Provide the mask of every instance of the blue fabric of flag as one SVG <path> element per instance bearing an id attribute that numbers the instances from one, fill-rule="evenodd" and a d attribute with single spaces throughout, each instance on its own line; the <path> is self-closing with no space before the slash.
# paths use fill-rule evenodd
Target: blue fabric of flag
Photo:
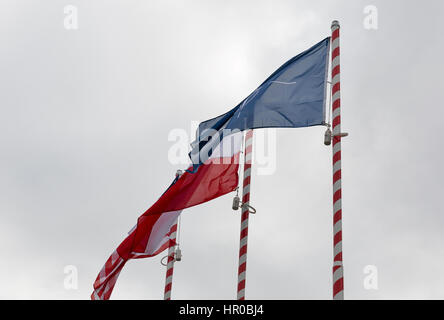
<path id="1" fill-rule="evenodd" d="M 307 50 L 292 58 L 278 69 L 253 92 L 233 109 L 218 117 L 200 123 L 197 132 L 197 139 L 191 144 L 192 148 L 190 157 L 195 167 L 204 162 L 211 153 L 211 148 L 218 144 L 224 136 L 234 131 L 243 131 L 248 129 L 269 128 L 296 128 L 307 127 L 325 124 L 325 108 L 327 92 L 327 81 L 330 38 L 328 37 Z M 198 155 L 204 150 L 205 157 Z"/>

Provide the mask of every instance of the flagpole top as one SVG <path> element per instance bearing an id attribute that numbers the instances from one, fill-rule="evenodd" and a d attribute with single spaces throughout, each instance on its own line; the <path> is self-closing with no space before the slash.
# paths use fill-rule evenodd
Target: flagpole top
<path id="1" fill-rule="evenodd" d="M 333 21 L 332 22 L 331 29 L 332 27 L 332 29 L 336 27 L 340 28 L 338 27 L 340 27 L 339 21 L 335 20 Z"/>

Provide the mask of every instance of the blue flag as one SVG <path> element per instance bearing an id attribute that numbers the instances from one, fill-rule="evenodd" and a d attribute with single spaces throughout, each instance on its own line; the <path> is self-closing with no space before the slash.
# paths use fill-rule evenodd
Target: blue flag
<path id="1" fill-rule="evenodd" d="M 245 99 L 229 112 L 215 118 L 200 123 L 197 134 L 197 139 L 191 144 L 192 148 L 190 157 L 195 167 L 204 162 L 211 153 L 211 149 L 226 135 L 234 131 L 243 131 L 247 129 L 266 128 L 276 128 L 280 127 L 291 128 L 307 127 L 325 124 L 325 108 L 327 88 L 327 80 L 330 38 L 328 37 L 317 44 L 288 61 L 277 70 Z M 200 156 L 203 149 L 205 156 Z M 214 139 L 216 134 L 218 139 Z"/>

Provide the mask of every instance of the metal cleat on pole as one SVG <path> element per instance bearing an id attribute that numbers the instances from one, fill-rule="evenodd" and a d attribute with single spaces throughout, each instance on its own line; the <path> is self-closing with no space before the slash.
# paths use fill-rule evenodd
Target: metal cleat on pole
<path id="1" fill-rule="evenodd" d="M 244 209 L 248 209 L 249 213 L 254 214 L 256 214 L 256 209 L 249 204 L 245 203 L 242 203 L 238 194 L 238 189 L 237 187 L 236 192 L 237 192 L 235 197 L 233 199 L 232 208 L 235 212 L 236 211 L 240 208 Z"/>
<path id="2" fill-rule="evenodd" d="M 332 134 L 332 132 L 328 124 L 328 127 L 324 135 L 324 143 L 326 146 L 330 146 L 333 138 L 336 137 L 342 137 L 340 138 L 348 137 L 349 135 L 349 133 L 344 132 L 336 134 Z"/>

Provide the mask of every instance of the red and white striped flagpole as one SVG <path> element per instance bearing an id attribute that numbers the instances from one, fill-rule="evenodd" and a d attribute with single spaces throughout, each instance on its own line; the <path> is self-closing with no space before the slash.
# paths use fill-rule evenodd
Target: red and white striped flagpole
<path id="1" fill-rule="evenodd" d="M 176 238 L 179 215 L 174 222 L 174 224 L 170 227 L 169 236 L 167 263 L 166 278 L 165 283 L 164 296 L 164 300 L 171 300 L 172 283 L 173 277 L 174 265 L 175 261 L 181 261 L 181 254 L 179 248 L 177 251 L 177 258 L 176 255 Z M 177 170 L 176 175 L 176 181 L 183 174 L 182 170 Z"/>
<path id="2" fill-rule="evenodd" d="M 168 254 L 167 265 L 165 285 L 164 294 L 164 300 L 171 300 L 171 295 L 173 275 L 175 258 L 176 237 L 177 227 L 177 220 L 178 222 L 177 218 L 176 220 L 170 229 L 169 243 Z"/>
<path id="3" fill-rule="evenodd" d="M 239 256 L 238 279 L 237 300 L 245 300 L 246 269 L 247 259 L 248 228 L 249 218 L 250 185 L 251 181 L 252 146 L 253 140 L 253 130 L 247 130 L 245 137 L 244 166 L 243 184 L 242 203 L 241 211 L 242 213 L 241 217 L 240 246 Z"/>
<path id="4" fill-rule="evenodd" d="M 333 152 L 333 215 L 334 251 L 333 274 L 333 300 L 343 300 L 344 296 L 342 244 L 342 205 L 341 166 L 341 118 L 340 111 L 341 107 L 340 92 L 340 26 L 338 21 L 333 21 L 331 26 L 332 32 L 331 40 L 332 54 L 332 63 L 331 67 L 332 71 L 332 138 L 333 142 L 332 146 Z"/>

